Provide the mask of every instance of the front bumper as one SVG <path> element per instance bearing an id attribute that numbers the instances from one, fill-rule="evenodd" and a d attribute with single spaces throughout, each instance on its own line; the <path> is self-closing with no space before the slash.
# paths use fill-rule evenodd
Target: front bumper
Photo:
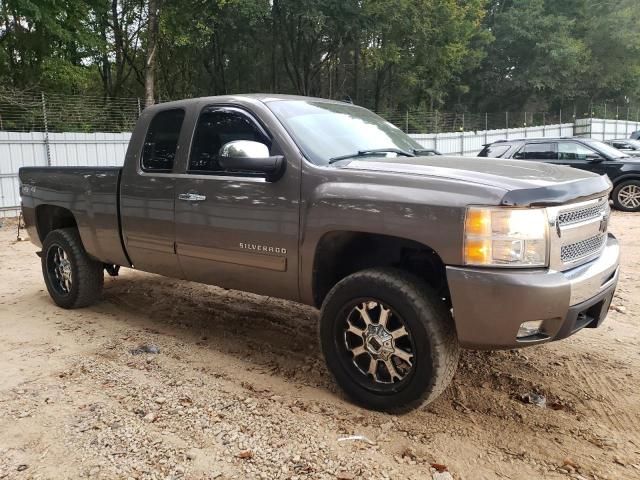
<path id="1" fill-rule="evenodd" d="M 463 347 L 479 349 L 493 349 L 516 348 L 565 338 L 583 328 L 599 326 L 605 318 L 618 281 L 619 269 L 619 246 L 616 238 L 609 234 L 605 248 L 601 255 L 592 261 L 568 271 L 540 270 L 492 269 L 457 267 L 446 267 L 458 339 Z M 523 322 L 543 320 L 543 333 L 517 339 L 518 330 Z"/>

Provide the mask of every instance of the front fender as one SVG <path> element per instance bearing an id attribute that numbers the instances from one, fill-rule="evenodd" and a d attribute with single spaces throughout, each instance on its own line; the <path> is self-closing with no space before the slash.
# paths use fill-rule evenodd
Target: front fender
<path id="1" fill-rule="evenodd" d="M 323 236 L 329 233 L 344 231 L 385 235 L 414 241 L 433 249 L 445 264 L 461 264 L 464 218 L 466 206 L 470 204 L 500 203 L 504 190 L 477 184 L 468 184 L 448 179 L 429 179 L 378 173 L 365 174 L 357 172 L 335 170 L 326 173 L 334 177 L 330 179 L 312 175 L 303 175 L 303 198 L 301 215 L 300 270 L 300 289 L 302 302 L 313 304 L 313 287 L 312 283 L 315 253 Z"/>

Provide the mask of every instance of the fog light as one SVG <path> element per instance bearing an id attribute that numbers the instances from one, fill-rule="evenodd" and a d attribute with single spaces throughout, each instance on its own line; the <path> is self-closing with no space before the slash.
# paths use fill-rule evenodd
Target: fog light
<path id="1" fill-rule="evenodd" d="M 523 322 L 520 326 L 517 334 L 517 338 L 522 338 L 543 333 L 542 324 L 543 326 L 543 320 L 537 320 L 535 321 L 531 321 Z"/>

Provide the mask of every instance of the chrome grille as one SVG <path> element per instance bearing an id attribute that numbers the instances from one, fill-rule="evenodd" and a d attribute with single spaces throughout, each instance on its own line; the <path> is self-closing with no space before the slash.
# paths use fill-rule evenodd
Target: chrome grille
<path id="1" fill-rule="evenodd" d="M 593 219 L 599 219 L 603 214 L 607 214 L 609 209 L 608 202 L 603 202 L 600 204 L 594 205 L 577 209 L 561 212 L 558 216 L 557 221 L 560 226 L 563 226 L 577 223 Z"/>
<path id="2" fill-rule="evenodd" d="M 563 263 L 573 262 L 592 255 L 597 252 L 602 248 L 607 237 L 607 234 L 600 234 L 577 242 L 562 246 L 560 256 Z"/>
<path id="3" fill-rule="evenodd" d="M 560 271 L 565 271 L 590 261 L 597 257 L 604 249 L 607 237 L 607 227 L 610 211 L 608 196 L 603 196 L 599 198 L 582 202 L 552 207 L 547 207 L 550 229 L 550 241 L 549 262 L 550 268 Z"/>

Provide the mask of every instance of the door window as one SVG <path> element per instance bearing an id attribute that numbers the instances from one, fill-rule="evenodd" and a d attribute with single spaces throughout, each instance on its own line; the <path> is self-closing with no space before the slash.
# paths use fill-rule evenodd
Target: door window
<path id="1" fill-rule="evenodd" d="M 552 143 L 529 143 L 519 150 L 513 157 L 515 159 L 542 160 L 554 160 L 557 158 L 554 146 Z"/>
<path id="2" fill-rule="evenodd" d="M 229 142 L 237 140 L 249 140 L 259 142 L 271 147 L 271 141 L 254 119 L 241 110 L 231 108 L 207 107 L 200 115 L 194 136 L 189 163 L 189 172 L 220 174 L 225 172 L 219 164 L 218 154 L 221 147 Z"/>
<path id="3" fill-rule="evenodd" d="M 497 145 L 493 144 L 491 145 L 487 145 L 478 156 L 482 157 L 499 158 L 503 155 L 509 150 L 510 146 L 506 145 Z"/>
<path id="4" fill-rule="evenodd" d="M 178 109 L 173 110 L 167 110 L 157 113 L 151 122 L 145 138 L 141 165 L 143 171 L 166 173 L 171 172 L 175 159 L 181 127 L 185 116 L 184 110 Z"/>
<path id="5" fill-rule="evenodd" d="M 593 155 L 595 152 L 591 149 L 584 146 L 580 144 L 572 142 L 558 142 L 558 156 L 559 160 L 586 160 L 588 155 Z"/>

